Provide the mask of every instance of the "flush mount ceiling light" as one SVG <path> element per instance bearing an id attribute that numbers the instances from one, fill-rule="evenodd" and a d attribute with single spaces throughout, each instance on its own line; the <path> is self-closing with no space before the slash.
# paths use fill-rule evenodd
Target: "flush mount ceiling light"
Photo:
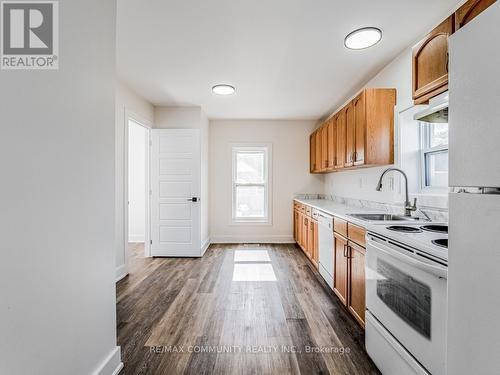
<path id="1" fill-rule="evenodd" d="M 344 42 L 345 47 L 350 49 L 357 50 L 368 48 L 376 44 L 381 40 L 382 36 L 382 31 L 375 27 L 365 27 L 353 31 L 346 36 Z"/>
<path id="2" fill-rule="evenodd" d="M 213 94 L 214 93 L 218 95 L 229 95 L 234 94 L 235 90 L 235 89 L 233 86 L 225 84 L 219 84 L 212 87 Z"/>

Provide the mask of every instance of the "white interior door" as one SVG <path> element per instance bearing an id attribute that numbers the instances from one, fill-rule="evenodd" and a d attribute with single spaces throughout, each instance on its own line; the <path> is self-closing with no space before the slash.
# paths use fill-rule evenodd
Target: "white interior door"
<path id="1" fill-rule="evenodd" d="M 152 129 L 151 162 L 151 256 L 191 257 L 201 256 L 200 231 L 200 141 L 199 129 Z"/>

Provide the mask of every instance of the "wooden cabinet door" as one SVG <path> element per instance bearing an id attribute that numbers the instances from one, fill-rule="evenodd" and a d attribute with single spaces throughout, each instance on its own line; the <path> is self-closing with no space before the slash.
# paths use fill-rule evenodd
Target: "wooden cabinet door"
<path id="1" fill-rule="evenodd" d="M 348 269 L 347 246 L 348 244 L 346 239 L 334 232 L 334 243 L 335 241 L 334 249 L 334 291 L 344 305 L 347 305 L 348 281 Z"/>
<path id="2" fill-rule="evenodd" d="M 321 170 L 324 171 L 327 169 L 328 165 L 328 130 L 326 125 L 321 128 L 321 146 L 322 150 L 321 155 L 322 155 L 321 160 Z"/>
<path id="3" fill-rule="evenodd" d="M 309 219 L 308 225 L 309 223 L 308 229 L 309 229 L 308 233 L 307 250 L 307 254 L 311 260 L 312 260 L 314 248 L 314 239 L 315 227 L 313 219 Z"/>
<path id="4" fill-rule="evenodd" d="M 312 173 L 316 172 L 317 168 L 316 167 L 316 136 L 314 132 L 310 137 L 310 172 Z"/>
<path id="5" fill-rule="evenodd" d="M 339 169 L 344 167 L 345 147 L 346 123 L 345 111 L 343 108 L 338 114 L 336 118 L 336 158 L 335 169 Z"/>
<path id="6" fill-rule="evenodd" d="M 353 166 L 354 147 L 355 135 L 354 108 L 352 102 L 347 105 L 345 110 L 346 124 L 346 134 L 345 138 L 346 148 L 344 167 L 349 167 Z"/>
<path id="7" fill-rule="evenodd" d="M 327 131 L 328 137 L 327 135 L 328 155 L 327 159 L 328 161 L 328 166 L 327 168 L 332 171 L 335 167 L 335 155 L 336 133 L 336 119 L 334 116 L 333 118 L 329 120 L 328 125 Z"/>
<path id="8" fill-rule="evenodd" d="M 457 30 L 461 28 L 485 10 L 490 6 L 496 2 L 496 0 L 469 0 L 458 9 L 455 13 L 455 29 Z"/>
<path id="9" fill-rule="evenodd" d="M 349 240 L 348 259 L 349 266 L 348 277 L 348 309 L 362 326 L 364 326 L 365 320 L 365 249 L 350 241 Z"/>
<path id="10" fill-rule="evenodd" d="M 318 235 L 319 225 L 317 221 L 313 221 L 313 244 L 311 258 L 312 256 L 312 261 L 316 268 L 318 268 L 319 262 L 319 237 Z"/>
<path id="11" fill-rule="evenodd" d="M 426 103 L 431 98 L 447 90 L 448 84 L 448 37 L 454 32 L 454 17 L 450 16 L 433 30 L 420 42 L 413 48 L 413 98 L 416 104 Z"/>
<path id="12" fill-rule="evenodd" d="M 354 99 L 352 103 L 353 107 L 354 123 L 354 136 L 355 140 L 354 155 L 354 165 L 360 165 L 364 164 L 364 159 L 366 139 L 366 105 L 365 93 L 364 91 Z"/>
<path id="13" fill-rule="evenodd" d="M 303 241 L 304 233 L 303 235 L 304 229 L 304 215 L 300 212 L 299 211 L 298 218 L 298 243 L 301 248 L 303 247 Z"/>
<path id="14" fill-rule="evenodd" d="M 309 236 L 310 238 L 309 231 L 309 222 L 311 219 L 304 215 L 304 230 L 302 238 L 302 248 L 308 257 L 309 257 Z"/>
<path id="15" fill-rule="evenodd" d="M 316 172 L 321 172 L 322 168 L 321 166 L 322 154 L 322 150 L 321 133 L 321 129 L 317 129 L 315 133 L 316 155 L 315 160 L 316 168 Z"/>
<path id="16" fill-rule="evenodd" d="M 299 233 L 300 233 L 299 229 L 301 224 L 300 223 L 300 213 L 299 211 L 295 209 L 294 212 L 294 238 L 297 243 L 299 243 L 300 238 Z"/>

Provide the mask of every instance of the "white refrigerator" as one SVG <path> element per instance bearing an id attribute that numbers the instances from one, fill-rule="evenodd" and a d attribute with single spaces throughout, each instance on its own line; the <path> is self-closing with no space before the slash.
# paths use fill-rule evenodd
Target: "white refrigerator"
<path id="1" fill-rule="evenodd" d="M 464 27 L 451 36 L 449 42 L 450 63 L 449 80 L 449 183 L 453 189 L 449 197 L 449 251 L 447 333 L 447 375 L 500 374 L 500 194 L 500 101 L 500 4 L 497 2 Z"/>

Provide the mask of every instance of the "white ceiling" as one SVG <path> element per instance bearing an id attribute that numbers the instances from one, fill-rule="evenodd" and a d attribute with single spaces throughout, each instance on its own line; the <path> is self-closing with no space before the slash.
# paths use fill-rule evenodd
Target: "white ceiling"
<path id="1" fill-rule="evenodd" d="M 118 0 L 117 39 L 117 68 L 119 77 L 155 105 L 176 106 L 201 106 L 210 118 L 293 119 L 318 119 L 341 104 L 375 73 L 442 19 L 454 8 L 458 0 L 186 0 Z M 344 49 L 343 38 L 351 31 L 362 26 L 377 26 L 385 33 L 381 42 L 368 50 L 354 51 Z M 216 83 L 230 83 L 236 87 L 236 94 L 229 97 L 215 96 L 210 89 Z"/>

